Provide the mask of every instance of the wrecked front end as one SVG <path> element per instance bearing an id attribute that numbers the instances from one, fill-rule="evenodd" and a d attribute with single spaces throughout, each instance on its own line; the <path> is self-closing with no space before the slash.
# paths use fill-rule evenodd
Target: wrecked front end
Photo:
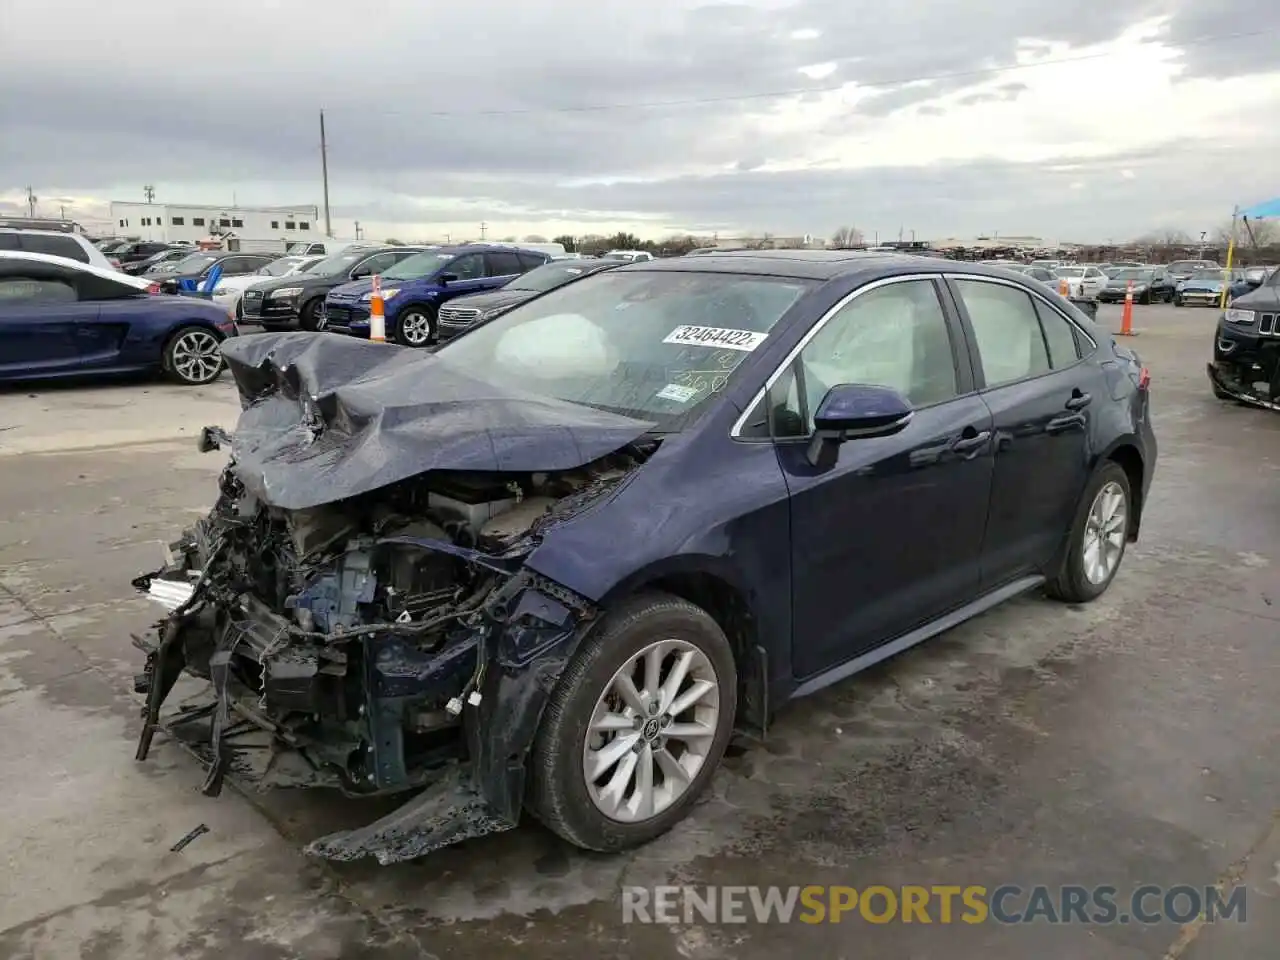
<path id="1" fill-rule="evenodd" d="M 1215 336 L 1213 360 L 1207 364 L 1207 372 L 1214 392 L 1219 398 L 1232 399 L 1253 406 L 1280 411 L 1280 305 L 1269 309 L 1253 309 L 1243 301 L 1235 301 L 1219 320 Z"/>
<path id="2" fill-rule="evenodd" d="M 136 579 L 133 586 L 167 609 L 152 638 L 138 641 L 147 658 L 135 688 L 147 698 L 136 758 L 145 761 L 156 731 L 166 731 L 207 764 L 206 794 L 217 795 L 227 778 L 258 787 L 326 787 L 355 798 L 418 792 L 399 809 L 364 828 L 318 839 L 307 850 L 340 861 L 371 855 L 386 863 L 416 857 L 451 843 L 516 826 L 524 797 L 524 764 L 548 696 L 596 611 L 590 602 L 524 566 L 549 528 L 604 498 L 645 459 L 645 449 L 632 443 L 564 469 L 519 470 L 509 457 L 504 469 L 442 470 L 430 451 L 449 445 L 464 460 L 463 439 L 475 433 L 464 421 L 453 434 L 437 426 L 437 445 L 422 443 L 424 430 L 402 407 L 395 419 L 366 382 L 344 400 L 341 389 L 317 402 L 307 391 L 305 358 L 276 367 L 276 383 L 253 381 L 274 362 L 270 356 L 252 368 L 229 358 L 240 383 L 254 383 L 235 437 L 206 427 L 201 449 L 232 448 L 213 509 L 171 547 L 166 566 Z M 581 427 L 574 455 L 610 440 L 619 425 L 608 422 L 602 435 Z M 203 682 L 194 698 L 165 709 L 182 675 Z M 537 416 L 523 410 L 518 429 L 537 428 Z M 502 398 L 475 401 L 501 411 Z M 298 416 L 281 417 L 287 400 Z M 537 455 L 555 467 L 557 453 Z"/>

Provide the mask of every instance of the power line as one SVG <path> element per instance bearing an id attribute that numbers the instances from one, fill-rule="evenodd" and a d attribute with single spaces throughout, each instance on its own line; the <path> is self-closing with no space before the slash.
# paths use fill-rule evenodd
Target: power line
<path id="1" fill-rule="evenodd" d="M 590 113 L 732 103 L 781 98 L 810 94 L 839 92 L 852 83 L 861 88 L 894 87 L 909 84 L 973 78 L 1025 71 L 1054 66 L 1095 61 L 1120 56 L 1115 50 L 1096 53 L 1052 58 L 1030 63 L 864 81 L 845 81 L 829 85 L 800 87 L 743 94 L 648 101 L 622 102 L 554 107 L 506 108 L 477 110 L 403 111 L 360 108 L 361 114 L 388 115 L 411 115 L 420 117 L 449 118 L 492 116 L 497 117 L 555 114 Z M 1179 42 L 1179 49 L 1235 40 L 1276 35 L 1280 30 L 1270 29 L 1200 36 Z"/>

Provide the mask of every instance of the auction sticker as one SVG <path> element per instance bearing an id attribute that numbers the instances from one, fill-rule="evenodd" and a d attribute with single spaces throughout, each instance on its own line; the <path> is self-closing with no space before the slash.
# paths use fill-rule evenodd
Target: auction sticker
<path id="1" fill-rule="evenodd" d="M 666 336 L 662 342 L 685 345 L 696 345 L 747 352 L 752 352 L 767 339 L 767 334 L 744 330 L 688 325 L 681 325 Z"/>
<path id="2" fill-rule="evenodd" d="M 695 388 L 675 383 L 670 383 L 657 393 L 655 397 L 681 403 L 686 403 L 696 397 L 699 391 Z"/>

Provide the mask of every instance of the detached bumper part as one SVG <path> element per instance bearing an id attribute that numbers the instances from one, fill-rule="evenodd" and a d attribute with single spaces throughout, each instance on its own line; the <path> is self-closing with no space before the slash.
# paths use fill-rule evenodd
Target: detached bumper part
<path id="1" fill-rule="evenodd" d="M 1242 403 L 1264 409 L 1280 411 L 1280 402 L 1270 397 L 1263 397 L 1233 378 L 1225 376 L 1220 364 L 1214 360 L 1207 364 L 1207 373 L 1212 385 L 1220 392 Z"/>

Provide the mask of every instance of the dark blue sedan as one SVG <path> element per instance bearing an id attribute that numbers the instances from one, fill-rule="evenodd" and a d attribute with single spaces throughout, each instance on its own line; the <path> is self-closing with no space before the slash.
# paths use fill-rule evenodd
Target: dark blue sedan
<path id="1" fill-rule="evenodd" d="M 226 311 L 204 300 L 190 297 L 152 295 L 150 282 L 59 257 L 0 252 L 0 382 L 76 376 L 159 371 L 178 384 L 197 385 L 212 382 L 225 368 L 219 345 L 236 331 L 234 320 Z"/>
<path id="2" fill-rule="evenodd" d="M 138 757 L 145 758 L 155 729 L 168 728 L 209 765 L 208 791 L 216 792 L 224 774 L 272 785 L 324 785 L 356 796 L 425 789 L 385 820 L 313 843 L 311 853 L 342 860 L 371 854 L 388 863 L 516 824 L 526 809 L 575 845 L 613 851 L 654 839 L 694 809 L 736 728 L 765 729 L 770 713 L 1036 587 L 1076 604 L 1106 591 L 1138 531 L 1157 455 L 1149 409 L 1149 375 L 1136 356 L 1046 286 L 1021 274 L 976 264 L 830 251 L 720 253 L 623 266 L 548 292 L 463 334 L 433 353 L 301 332 L 237 339 L 223 350 L 246 405 L 234 434 L 206 430 L 203 447 L 231 447 L 214 511 L 175 546 L 177 561 L 133 583 L 174 613 L 159 629 L 138 684 L 148 699 Z M 161 705 L 182 670 L 211 681 L 208 708 L 161 716 Z"/>

